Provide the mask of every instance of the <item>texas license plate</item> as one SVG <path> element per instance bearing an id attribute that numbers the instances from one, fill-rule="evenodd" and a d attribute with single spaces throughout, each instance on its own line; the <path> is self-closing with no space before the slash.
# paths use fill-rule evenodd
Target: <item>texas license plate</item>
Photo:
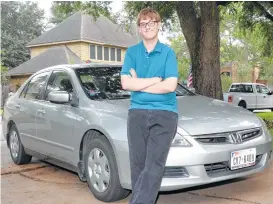
<path id="1" fill-rule="evenodd" d="M 256 148 L 250 148 L 252 149 L 248 149 L 237 151 L 231 152 L 231 157 L 230 166 L 231 170 L 234 170 L 251 166 L 255 165 L 256 159 Z"/>

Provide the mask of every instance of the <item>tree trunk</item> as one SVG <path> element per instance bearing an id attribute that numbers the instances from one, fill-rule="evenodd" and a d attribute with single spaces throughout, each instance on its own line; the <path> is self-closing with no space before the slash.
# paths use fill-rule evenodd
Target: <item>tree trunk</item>
<path id="1" fill-rule="evenodd" d="M 199 19 L 194 8 L 193 2 L 178 2 L 176 8 L 182 30 L 187 42 L 188 48 L 189 48 L 192 65 L 193 77 L 193 85 L 197 93 L 205 96 L 223 100 L 221 81 L 220 74 L 220 47 L 219 24 L 219 12 L 217 6 L 215 2 L 200 2 L 201 13 L 201 17 Z"/>

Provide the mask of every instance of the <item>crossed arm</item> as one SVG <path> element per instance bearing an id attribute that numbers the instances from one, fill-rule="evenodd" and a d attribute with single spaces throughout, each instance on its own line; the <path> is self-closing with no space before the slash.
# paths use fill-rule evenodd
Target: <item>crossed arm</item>
<path id="1" fill-rule="evenodd" d="M 121 80 L 122 88 L 129 91 L 139 91 L 156 94 L 162 94 L 171 92 L 175 91 L 175 90 L 177 86 L 177 78 L 175 77 L 170 77 L 162 81 L 162 79 L 158 77 L 150 78 L 138 78 L 135 72 L 132 68 L 130 72 L 132 76 L 129 75 L 125 75 L 121 76 Z"/>

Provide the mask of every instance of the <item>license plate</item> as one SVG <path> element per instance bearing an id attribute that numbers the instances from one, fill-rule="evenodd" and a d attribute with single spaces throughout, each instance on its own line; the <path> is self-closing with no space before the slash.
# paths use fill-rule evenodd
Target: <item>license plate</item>
<path id="1" fill-rule="evenodd" d="M 249 149 L 243 150 L 231 152 L 231 157 L 230 166 L 231 170 L 234 170 L 251 166 L 255 165 L 256 159 L 256 149 L 254 148 Z"/>

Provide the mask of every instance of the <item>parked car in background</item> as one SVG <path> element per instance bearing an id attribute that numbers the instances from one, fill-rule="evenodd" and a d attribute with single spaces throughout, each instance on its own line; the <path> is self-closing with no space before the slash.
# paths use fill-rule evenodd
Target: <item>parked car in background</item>
<path id="1" fill-rule="evenodd" d="M 228 93 L 224 93 L 224 101 L 234 105 L 239 106 L 252 111 L 254 110 L 263 109 L 271 109 L 273 112 L 273 92 L 268 89 L 265 85 L 257 83 L 233 83 L 230 87 Z"/>
<path id="2" fill-rule="evenodd" d="M 77 172 L 81 181 L 87 181 L 89 188 L 96 198 L 105 202 L 121 200 L 129 194 L 131 187 L 129 155 L 127 136 L 127 116 L 130 103 L 130 93 L 121 89 L 120 74 L 121 66 L 102 64 L 82 64 L 80 65 L 62 65 L 46 68 L 36 73 L 27 80 L 13 96 L 9 97 L 4 107 L 3 120 L 3 131 L 14 163 L 19 165 L 30 163 L 33 156 L 43 160 Z M 224 102 L 195 94 L 179 83 L 176 90 L 179 113 L 179 118 L 177 132 L 173 140 L 168 156 L 160 190 L 169 191 L 246 176 L 263 171 L 269 164 L 271 160 L 272 146 L 272 138 L 263 120 L 251 112 Z"/>

